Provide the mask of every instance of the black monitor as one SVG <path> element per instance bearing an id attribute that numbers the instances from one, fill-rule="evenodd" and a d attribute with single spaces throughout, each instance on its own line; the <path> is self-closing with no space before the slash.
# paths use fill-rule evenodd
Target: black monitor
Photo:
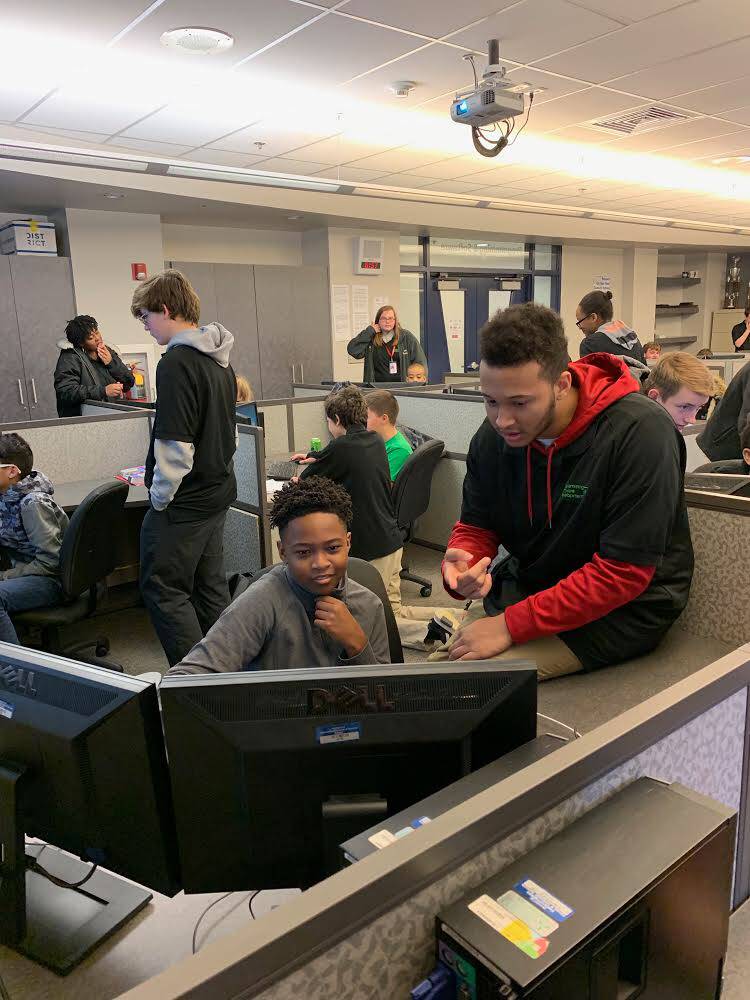
<path id="1" fill-rule="evenodd" d="M 529 663 L 502 664 L 479 661 L 460 665 L 429 663 L 350 668 L 319 668 L 165 677 L 159 689 L 172 784 L 184 891 L 201 892 L 267 888 L 308 887 L 340 867 L 339 844 L 386 817 L 395 814 L 536 736 L 537 670 Z"/>
<path id="2" fill-rule="evenodd" d="M 122 674 L 6 643 L 0 645 L 0 941 L 61 973 L 66 973 L 88 952 L 152 898 L 143 886 L 171 896 L 180 889 L 171 796 L 155 685 Z M 103 869 L 118 873 L 139 885 L 118 878 Z M 53 848 L 25 840 L 36 837 Z"/>

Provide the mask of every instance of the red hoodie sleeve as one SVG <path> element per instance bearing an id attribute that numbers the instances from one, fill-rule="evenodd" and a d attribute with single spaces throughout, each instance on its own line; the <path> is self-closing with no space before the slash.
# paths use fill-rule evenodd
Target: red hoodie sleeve
<path id="1" fill-rule="evenodd" d="M 646 590 L 655 572 L 655 566 L 640 566 L 616 560 L 603 558 L 595 554 L 592 560 L 551 587 L 507 608 L 505 612 L 506 625 L 515 644 L 520 644 L 542 636 L 572 630 L 600 618 L 637 597 Z"/>
<path id="2" fill-rule="evenodd" d="M 497 534 L 490 529 L 481 528 L 458 521 L 454 526 L 446 548 L 459 548 L 472 553 L 472 558 L 469 563 L 471 567 L 482 558 L 487 557 L 494 559 L 498 552 L 500 540 Z M 457 600 L 464 600 L 463 596 L 450 589 L 444 581 L 444 590 Z"/>

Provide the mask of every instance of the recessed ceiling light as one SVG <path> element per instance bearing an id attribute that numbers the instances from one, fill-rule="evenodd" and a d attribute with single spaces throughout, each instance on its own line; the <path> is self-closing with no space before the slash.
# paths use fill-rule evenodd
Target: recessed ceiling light
<path id="1" fill-rule="evenodd" d="M 713 164 L 738 163 L 745 163 L 750 162 L 750 156 L 746 155 L 741 155 L 737 156 L 728 156 L 716 158 L 711 161 Z"/>
<path id="2" fill-rule="evenodd" d="M 113 200 L 123 199 L 125 196 L 124 194 L 115 192 L 105 192 L 102 196 L 108 199 Z"/>
<path id="3" fill-rule="evenodd" d="M 168 30 L 161 35 L 160 41 L 165 47 L 174 48 L 191 55 L 215 55 L 226 51 L 234 45 L 234 37 L 221 30 L 198 26 L 187 26 Z"/>
<path id="4" fill-rule="evenodd" d="M 475 245 L 477 245 L 477 247 L 488 247 L 489 245 L 489 243 L 485 242 L 479 242 Z"/>
<path id="5" fill-rule="evenodd" d="M 287 219 L 290 220 L 294 221 L 299 220 L 302 216 L 294 214 L 296 215 L 291 215 L 287 216 Z"/>

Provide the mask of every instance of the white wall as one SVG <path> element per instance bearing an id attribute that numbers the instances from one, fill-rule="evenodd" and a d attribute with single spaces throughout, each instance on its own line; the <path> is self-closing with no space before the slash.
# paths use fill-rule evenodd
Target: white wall
<path id="1" fill-rule="evenodd" d="M 302 265 L 302 234 L 295 232 L 222 227 L 162 224 L 162 235 L 165 260 L 219 263 Z"/>
<path id="2" fill-rule="evenodd" d="M 383 297 L 398 310 L 400 298 L 400 238 L 398 232 L 359 229 L 329 228 L 328 233 L 330 284 L 364 285 L 368 287 L 370 307 L 370 323 L 374 319 L 373 298 Z M 383 271 L 376 275 L 358 275 L 354 273 L 354 240 L 359 237 L 383 238 L 385 243 Z M 363 362 L 352 359 L 347 355 L 345 342 L 336 342 L 332 327 L 334 378 L 354 381 L 362 379 Z M 352 329 L 350 336 L 354 336 L 359 330 Z"/>
<path id="3" fill-rule="evenodd" d="M 160 217 L 156 215 L 67 208 L 66 215 L 77 312 L 95 316 L 106 340 L 115 345 L 151 342 L 141 324 L 131 316 L 130 307 L 136 283 L 131 277 L 131 262 L 145 262 L 149 276 L 163 269 L 164 259 Z"/>
<path id="4" fill-rule="evenodd" d="M 578 345 L 583 337 L 575 324 L 575 314 L 576 308 L 582 297 L 594 288 L 593 281 L 596 276 L 609 275 L 613 294 L 615 316 L 620 319 L 620 312 L 623 302 L 623 250 L 598 246 L 564 245 L 562 247 L 561 276 L 561 314 L 568 339 L 570 355 L 574 360 L 578 358 Z M 631 317 L 623 317 L 628 323 Z"/>

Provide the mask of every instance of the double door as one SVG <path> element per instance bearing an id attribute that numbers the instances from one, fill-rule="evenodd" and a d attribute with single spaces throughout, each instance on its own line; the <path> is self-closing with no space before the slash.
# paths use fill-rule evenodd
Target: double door
<path id="1" fill-rule="evenodd" d="M 448 282 L 440 281 L 437 275 L 431 275 L 428 285 L 426 308 L 426 353 L 429 360 L 431 376 L 436 379 L 446 372 L 460 372 L 474 368 L 479 362 L 479 330 L 496 311 L 514 304 L 531 300 L 529 276 L 521 278 L 521 288 L 512 290 L 503 287 L 505 282 L 502 276 L 452 275 Z M 458 286 L 453 288 L 439 287 L 449 283 Z"/>
<path id="2" fill-rule="evenodd" d="M 66 323 L 75 315 L 75 309 L 70 262 L 67 258 L 2 255 L 0 259 L 0 353 L 2 357 L 2 376 L 0 380 L 0 423 L 53 418 L 57 415 L 54 385 L 54 370 L 59 354 L 57 341 L 63 337 Z"/>
<path id="3" fill-rule="evenodd" d="M 332 377 L 332 356 L 328 280 L 326 269 L 309 266 L 219 264 L 175 261 L 170 264 L 186 275 L 201 299 L 201 323 L 217 320 L 234 335 L 235 341 L 230 360 L 235 372 L 248 378 L 258 400 L 291 396 L 292 381 L 318 382 Z"/>

